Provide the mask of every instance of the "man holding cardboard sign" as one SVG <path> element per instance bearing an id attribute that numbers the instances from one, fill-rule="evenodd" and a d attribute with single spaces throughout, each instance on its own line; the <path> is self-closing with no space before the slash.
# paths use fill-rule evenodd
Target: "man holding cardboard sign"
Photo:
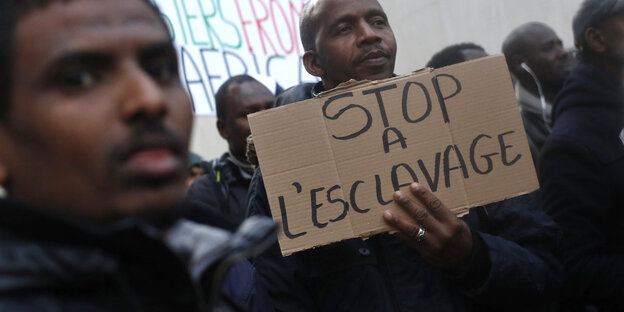
<path id="1" fill-rule="evenodd" d="M 267 175 L 255 174 L 250 191 L 250 215 L 279 215 L 284 231 L 280 241 L 283 254 L 297 252 L 283 258 L 277 245 L 254 261 L 255 266 L 267 282 L 277 308 L 286 311 L 332 310 L 345 311 L 463 311 L 517 307 L 537 304 L 554 296 L 560 283 L 558 264 L 549 251 L 554 249 L 557 229 L 537 208 L 531 197 L 518 198 L 477 210 L 460 219 L 430 191 L 418 184 L 411 185 L 408 193 L 395 192 L 394 199 L 402 209 L 384 212 L 359 204 L 371 197 L 383 206 L 392 204 L 392 183 L 405 188 L 404 176 L 383 180 L 380 175 L 371 174 L 372 181 L 357 180 L 346 190 L 344 172 L 360 174 L 369 170 L 378 159 L 391 158 L 408 151 L 417 130 L 412 129 L 408 138 L 398 125 L 402 118 L 408 125 L 417 120 L 417 109 L 409 99 L 386 101 L 385 95 L 393 90 L 426 93 L 440 105 L 425 122 L 438 123 L 446 130 L 437 141 L 418 142 L 420 147 L 439 148 L 440 152 L 434 154 L 449 175 L 438 179 L 452 199 L 452 207 L 458 207 L 486 190 L 461 177 L 469 174 L 466 163 L 461 167 L 455 163 L 465 145 L 455 146 L 442 99 L 451 97 L 466 80 L 448 75 L 431 83 L 431 72 L 426 72 L 406 82 L 403 78 L 371 84 L 352 85 L 348 90 L 336 86 L 350 79 L 378 80 L 393 77 L 396 43 L 384 11 L 376 0 L 317 0 L 308 2 L 302 13 L 301 34 L 305 50 L 304 63 L 310 73 L 323 79 L 319 84 L 301 85 L 287 91 L 277 99 L 278 106 L 316 97 L 325 104 L 321 113 L 311 102 L 293 104 L 275 111 L 273 115 L 258 115 L 250 120 L 261 166 Z M 280 170 L 287 173 L 289 179 L 296 175 L 297 165 L 301 171 L 318 172 L 316 183 L 296 181 L 280 190 L 285 196 L 268 196 L 263 183 L 274 185 L 280 178 Z M 396 229 L 407 243 L 385 233 L 366 240 L 355 238 L 309 250 L 296 251 L 345 238 L 382 232 Z M 432 162 L 424 160 L 415 164 L 396 164 L 390 171 L 419 169 L 423 174 Z M 481 137 L 493 139 L 500 155 L 509 146 L 503 133 L 491 133 Z M 285 157 L 263 157 L 262 144 L 279 144 Z M 328 218 L 321 206 L 330 203 L 344 206 L 344 213 Z M 379 141 L 365 139 L 378 128 L 380 121 L 385 125 L 383 148 L 379 148 Z M 285 142 L 279 135 L 293 125 L 302 128 Z M 262 118 L 272 122 L 272 130 L 256 132 L 253 123 L 265 125 Z M 369 166 L 348 167 L 354 164 L 353 158 L 371 157 Z M 406 108 L 398 117 L 389 106 L 395 101 Z M 307 212 L 290 214 L 290 207 L 308 205 Z M 292 241 L 309 238 L 305 245 L 287 246 L 290 237 Z M 465 193 L 449 191 L 451 185 L 463 184 Z M 488 68 L 504 67 L 504 61 L 498 57 Z M 330 121 L 348 119 L 347 128 L 341 128 Z M 373 97 L 373 105 L 364 105 L 359 99 L 363 96 Z M 347 114 L 358 111 L 361 117 L 352 123 Z M 432 180 L 438 180 L 433 173 L 435 169 L 427 169 Z M 511 164 L 518 155 L 505 160 L 497 160 Z M 324 134 L 328 141 L 314 139 Z M 329 107 L 340 102 L 342 109 Z M 494 107 L 497 101 L 483 101 Z M 449 155 L 457 155 L 451 164 Z M 468 81 L 465 89 L 473 89 Z M 304 230 L 300 224 L 310 223 Z M 454 86 L 456 90 L 446 93 Z"/>

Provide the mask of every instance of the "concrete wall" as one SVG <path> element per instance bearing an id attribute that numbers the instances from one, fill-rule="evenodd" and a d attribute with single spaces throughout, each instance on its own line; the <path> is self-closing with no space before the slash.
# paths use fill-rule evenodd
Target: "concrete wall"
<path id="1" fill-rule="evenodd" d="M 473 42 L 483 46 L 489 54 L 500 53 L 502 41 L 511 30 L 524 23 L 531 21 L 542 22 L 550 26 L 560 35 L 566 47 L 573 47 L 571 24 L 574 14 L 580 6 L 581 0 L 379 0 L 388 15 L 398 43 L 398 52 L 396 68 L 397 73 L 403 74 L 423 67 L 434 53 L 451 44 L 463 42 Z"/>
<path id="2" fill-rule="evenodd" d="M 573 47 L 571 21 L 582 0 L 379 0 L 388 15 L 398 42 L 398 51 L 396 73 L 404 74 L 423 67 L 433 54 L 448 45 L 461 42 L 472 42 L 482 45 L 490 54 L 499 53 L 503 39 L 514 28 L 526 22 L 537 21 L 545 23 L 553 28 L 562 37 L 565 47 Z M 227 149 L 227 144 L 218 134 L 215 124 L 216 117 L 196 117 L 192 145 L 191 149 L 199 153 L 206 158 L 217 157 Z"/>
<path id="3" fill-rule="evenodd" d="M 221 138 L 216 126 L 216 116 L 196 116 L 194 119 L 194 124 L 191 145 L 191 151 L 198 153 L 207 160 L 213 158 L 217 157 L 224 153 L 228 149 L 227 142 Z"/>

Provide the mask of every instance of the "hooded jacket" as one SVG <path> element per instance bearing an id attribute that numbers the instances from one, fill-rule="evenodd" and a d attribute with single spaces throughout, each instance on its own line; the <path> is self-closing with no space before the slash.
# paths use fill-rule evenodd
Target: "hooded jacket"
<path id="1" fill-rule="evenodd" d="M 229 151 L 218 158 L 202 163 L 203 173 L 189 188 L 186 195 L 186 199 L 193 204 L 194 209 L 193 214 L 199 218 L 202 215 L 220 215 L 227 229 L 234 229 L 240 225 L 245 219 L 247 214 L 247 194 L 252 175 L 233 161 Z"/>
<path id="2" fill-rule="evenodd" d="M 624 310 L 624 211 L 624 95 L 621 82 L 610 74 L 582 61 L 572 72 L 555 102 L 553 110 L 553 130 L 543 149 L 539 171 L 545 211 L 562 227 L 561 255 L 564 261 L 565 278 L 565 302 L 577 307 L 584 303 L 589 303 L 616 311 Z"/>

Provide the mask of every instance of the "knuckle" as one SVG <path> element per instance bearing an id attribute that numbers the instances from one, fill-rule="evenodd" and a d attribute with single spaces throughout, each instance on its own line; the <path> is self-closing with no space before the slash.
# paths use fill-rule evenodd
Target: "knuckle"
<path id="1" fill-rule="evenodd" d="M 428 213 L 425 209 L 419 208 L 417 208 L 413 210 L 413 216 L 417 221 L 421 221 L 426 219 L 427 218 L 429 214 Z"/>
<path id="2" fill-rule="evenodd" d="M 457 218 L 455 218 L 451 221 L 450 222 L 450 228 L 452 229 L 453 233 L 460 233 L 463 229 L 464 227 L 462 221 Z"/>
<path id="3" fill-rule="evenodd" d="M 433 198 L 433 199 L 429 201 L 429 205 L 428 206 L 433 210 L 437 211 L 441 209 L 442 207 L 443 206 L 441 201 L 437 198 Z"/>
<path id="4" fill-rule="evenodd" d="M 445 243 L 451 240 L 453 236 L 452 232 L 451 232 L 447 230 L 443 230 L 439 232 L 438 236 L 440 239 L 440 241 Z"/>
<path id="5" fill-rule="evenodd" d="M 437 251 L 444 249 L 444 243 L 437 239 L 431 239 L 427 241 L 428 243 L 428 244 L 432 250 L 439 250 Z"/>

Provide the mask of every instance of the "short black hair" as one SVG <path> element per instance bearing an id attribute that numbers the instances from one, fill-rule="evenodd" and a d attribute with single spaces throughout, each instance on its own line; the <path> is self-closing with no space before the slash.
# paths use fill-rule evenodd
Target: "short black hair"
<path id="1" fill-rule="evenodd" d="M 18 22 L 25 16 L 35 10 L 44 8 L 49 5 L 56 2 L 70 2 L 76 0 L 0 0 L 0 121 L 6 118 L 10 109 L 11 87 L 11 64 L 13 63 L 14 51 L 15 33 Z M 142 0 L 160 16 L 161 16 L 160 10 L 149 0 Z M 163 19 L 163 24 L 168 31 L 169 28 Z"/>
<path id="2" fill-rule="evenodd" d="M 624 0 L 585 0 L 575 15 L 573 21 L 573 30 L 575 45 L 583 57 L 585 57 L 587 53 L 585 37 L 585 33 L 588 28 L 594 27 L 598 27 L 610 17 L 624 13 Z"/>
<path id="3" fill-rule="evenodd" d="M 439 68 L 456 64 L 466 61 L 465 57 L 462 53 L 463 50 L 480 50 L 485 52 L 484 48 L 474 43 L 466 42 L 468 43 L 462 43 L 456 44 L 449 46 L 434 54 L 433 56 L 426 65 L 428 67 L 435 68 Z"/>
<path id="4" fill-rule="evenodd" d="M 317 20 L 313 15 L 313 11 L 318 1 L 314 0 L 307 0 L 302 10 L 299 24 L 301 41 L 305 51 L 316 51 L 315 41 L 315 37 L 317 30 L 318 24 Z"/>
<path id="5" fill-rule="evenodd" d="M 227 116 L 227 97 L 231 86 L 241 84 L 247 82 L 259 82 L 254 78 L 245 74 L 234 76 L 224 82 L 220 87 L 215 95 L 215 99 L 216 113 L 218 120 L 224 120 Z"/>

